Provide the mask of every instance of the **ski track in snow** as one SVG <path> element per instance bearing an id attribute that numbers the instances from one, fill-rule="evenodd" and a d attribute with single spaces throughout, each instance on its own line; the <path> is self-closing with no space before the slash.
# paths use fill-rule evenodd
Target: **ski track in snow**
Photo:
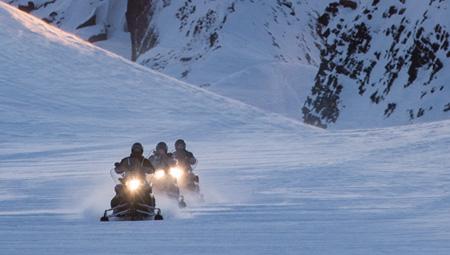
<path id="1" fill-rule="evenodd" d="M 0 3 L 0 50 L 0 77 L 0 245 L 2 254 L 121 254 L 126 253 L 183 254 L 448 254 L 450 250 L 450 159 L 450 121 L 368 130 L 348 130 L 327 132 L 305 126 L 274 114 L 269 114 L 145 69 L 97 48 Z M 206 203 L 191 203 L 187 210 L 179 210 L 157 198 L 166 219 L 161 222 L 98 222 L 113 193 L 113 183 L 108 174 L 114 162 L 127 155 L 131 144 L 138 140 L 143 142 L 147 153 L 160 140 L 171 142 L 182 136 L 186 138 L 189 148 L 200 159 L 197 168 Z"/>

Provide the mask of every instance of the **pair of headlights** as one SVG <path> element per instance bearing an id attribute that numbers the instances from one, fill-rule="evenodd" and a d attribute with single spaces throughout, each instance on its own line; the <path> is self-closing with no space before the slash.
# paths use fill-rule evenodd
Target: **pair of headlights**
<path id="1" fill-rule="evenodd" d="M 173 177 L 177 179 L 178 179 L 183 175 L 183 171 L 179 168 L 175 167 L 169 170 L 169 174 Z M 160 179 L 166 176 L 166 172 L 164 170 L 160 169 L 155 172 L 154 176 L 156 179 Z"/>
<path id="2" fill-rule="evenodd" d="M 143 183 L 140 179 L 134 178 L 132 178 L 126 182 L 126 186 L 129 190 L 133 192 L 139 189 L 143 184 Z M 174 167 L 176 168 L 171 168 L 169 172 L 170 175 L 175 178 L 178 179 L 183 175 L 183 171 L 179 168 L 178 168 Z M 166 176 L 166 172 L 165 171 L 160 169 L 161 170 L 157 170 L 154 174 L 154 176 L 156 179 L 160 179 Z"/>

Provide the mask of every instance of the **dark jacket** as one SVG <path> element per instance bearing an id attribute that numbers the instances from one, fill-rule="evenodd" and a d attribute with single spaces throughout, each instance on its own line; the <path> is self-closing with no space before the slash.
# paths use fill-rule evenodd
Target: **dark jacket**
<path id="1" fill-rule="evenodd" d="M 157 169 L 162 169 L 167 171 L 171 167 L 176 165 L 176 160 L 172 158 L 172 154 L 170 153 L 169 153 L 165 155 L 160 155 L 156 152 L 154 151 L 152 155 L 149 158 L 149 160 L 156 170 Z"/>
<path id="2" fill-rule="evenodd" d="M 136 172 L 140 175 L 145 176 L 145 174 L 150 174 L 154 173 L 155 169 L 154 168 L 149 160 L 142 156 L 136 156 L 130 155 L 130 156 L 123 159 L 121 161 L 117 167 L 115 169 L 116 172 L 120 174 L 121 173 L 125 173 Z"/>
<path id="3" fill-rule="evenodd" d="M 172 155 L 173 158 L 177 160 L 178 164 L 186 169 L 191 171 L 192 169 L 192 165 L 196 164 L 197 162 L 196 158 L 194 157 L 193 153 L 190 152 L 186 150 L 177 150 L 179 151 L 175 151 Z"/>

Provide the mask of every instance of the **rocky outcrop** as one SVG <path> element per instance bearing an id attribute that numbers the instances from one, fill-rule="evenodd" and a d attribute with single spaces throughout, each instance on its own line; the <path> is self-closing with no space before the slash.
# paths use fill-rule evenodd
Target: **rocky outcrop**
<path id="1" fill-rule="evenodd" d="M 27 4 L 18 4 L 18 8 L 21 10 L 26 12 L 29 13 L 38 9 L 47 7 L 47 6 L 56 2 L 56 0 L 48 0 L 46 1 L 28 1 Z M 12 2 L 14 2 L 13 0 Z"/>
<path id="2" fill-rule="evenodd" d="M 429 111 L 445 111 L 447 102 L 442 100 L 450 98 L 448 79 L 446 75 L 450 70 L 449 28 L 450 18 L 445 13 L 446 1 L 442 0 L 415 1 L 397 0 L 382 1 L 374 0 L 364 1 L 364 5 L 358 6 L 356 1 L 341 1 L 331 3 L 319 17 L 317 22 L 316 31 L 323 43 L 321 50 L 321 61 L 314 85 L 302 109 L 304 122 L 321 127 L 325 127 L 338 121 L 342 111 L 355 111 L 348 104 L 356 98 L 363 97 L 375 106 L 380 106 L 386 120 L 395 114 L 406 116 L 411 120 L 423 117 Z M 396 111 L 400 106 L 403 111 Z"/>
<path id="3" fill-rule="evenodd" d="M 155 6 L 152 0 L 128 0 L 126 15 L 127 25 L 131 38 L 131 53 L 132 51 L 131 60 L 136 61 L 139 56 L 155 46 L 158 40 L 158 36 L 156 32 L 154 27 L 151 25 L 151 21 L 154 14 Z"/>

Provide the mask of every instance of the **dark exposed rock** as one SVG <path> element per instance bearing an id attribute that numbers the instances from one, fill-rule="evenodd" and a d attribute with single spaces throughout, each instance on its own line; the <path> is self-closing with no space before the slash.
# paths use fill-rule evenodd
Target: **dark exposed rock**
<path id="1" fill-rule="evenodd" d="M 411 109 L 408 110 L 409 118 L 411 120 L 415 119 L 414 118 L 414 111 Z"/>
<path id="2" fill-rule="evenodd" d="M 422 117 L 424 115 L 425 111 L 423 108 L 419 108 L 417 115 L 417 118 Z"/>
<path id="3" fill-rule="evenodd" d="M 391 17 L 392 16 L 397 13 L 398 10 L 397 10 L 396 6 L 392 5 L 394 6 L 390 6 L 389 10 L 384 13 L 383 14 L 383 18 Z"/>
<path id="4" fill-rule="evenodd" d="M 36 9 L 36 7 L 34 3 L 35 2 L 29 1 L 28 1 L 27 5 L 18 5 L 18 8 L 23 11 L 29 13 L 34 10 Z"/>
<path id="5" fill-rule="evenodd" d="M 88 41 L 92 43 L 100 41 L 103 41 L 108 39 L 107 34 L 106 32 L 102 33 L 99 34 L 95 35 L 94 35 L 88 38 Z"/>
<path id="6" fill-rule="evenodd" d="M 80 29 L 85 27 L 92 26 L 96 25 L 96 16 L 94 13 L 90 18 L 78 26 L 76 29 Z"/>
<path id="7" fill-rule="evenodd" d="M 319 17 L 318 20 L 319 24 L 323 25 L 324 26 L 328 26 L 330 18 L 329 14 L 327 13 L 325 13 Z"/>
<path id="8" fill-rule="evenodd" d="M 334 3 L 331 3 L 326 7 L 325 12 L 328 13 L 333 14 L 331 15 L 335 16 L 339 9 L 340 8 L 338 8 L 340 4 L 336 2 L 332 2 Z"/>
<path id="9" fill-rule="evenodd" d="M 128 31 L 130 32 L 132 48 L 131 60 L 134 61 L 142 54 L 154 47 L 157 43 L 158 39 L 158 35 L 155 30 L 151 25 L 151 21 L 153 17 L 154 11 L 154 7 L 151 0 L 128 0 L 126 16 L 127 22 Z"/>
<path id="10" fill-rule="evenodd" d="M 437 50 L 433 50 L 432 45 L 426 44 L 421 41 L 416 41 L 410 53 L 411 57 L 411 64 L 408 71 L 409 76 L 408 83 L 404 86 L 409 86 L 416 80 L 419 69 L 425 66 L 431 71 L 431 75 L 429 77 L 429 83 L 433 78 L 433 77 L 438 71 L 442 69 L 443 65 L 440 59 L 439 60 L 435 54 Z"/>
<path id="11" fill-rule="evenodd" d="M 396 107 L 396 103 L 390 103 L 386 106 L 388 107 L 385 109 L 384 115 L 387 117 L 389 117 L 394 111 Z"/>
<path id="12" fill-rule="evenodd" d="M 207 31 L 216 23 L 217 19 L 217 15 L 216 11 L 212 10 L 208 10 L 208 11 L 205 16 L 197 20 L 197 22 L 194 28 L 194 35 L 197 35 L 204 31 Z"/>
<path id="13" fill-rule="evenodd" d="M 192 5 L 192 0 L 189 0 L 185 1 L 183 6 L 179 8 L 175 16 L 179 19 L 181 23 L 179 29 L 181 30 L 187 25 L 188 19 L 191 14 L 195 13 L 196 9 L 196 7 L 193 3 Z"/>
<path id="14" fill-rule="evenodd" d="M 47 18 L 43 18 L 42 20 L 47 23 L 52 23 L 52 20 L 51 20 Z"/>
<path id="15" fill-rule="evenodd" d="M 230 13 L 232 13 L 236 11 L 235 5 L 234 1 L 227 9 Z"/>
<path id="16" fill-rule="evenodd" d="M 290 11 L 289 15 L 295 16 L 295 11 L 293 3 L 289 0 L 277 0 L 277 3 L 280 5 L 287 7 Z"/>
<path id="17" fill-rule="evenodd" d="M 304 122 L 324 128 L 337 121 L 345 103 L 341 97 L 341 93 L 345 85 L 346 95 L 357 88 L 356 94 L 366 98 L 374 104 L 380 104 L 389 98 L 394 87 L 405 88 L 412 86 L 429 86 L 444 67 L 444 61 L 439 56 L 449 56 L 448 50 L 449 44 L 449 32 L 440 24 L 432 24 L 433 20 L 429 18 L 428 10 L 424 10 L 424 14 L 417 20 L 411 20 L 406 17 L 397 18 L 406 14 L 406 10 L 395 5 L 379 6 L 380 0 L 373 0 L 371 4 L 360 10 L 361 14 L 356 13 L 351 20 L 340 10 L 344 7 L 342 1 L 330 3 L 317 20 L 316 31 L 323 43 L 321 47 L 321 63 L 315 79 L 314 85 L 302 108 Z M 427 106 L 408 110 L 410 119 L 420 118 L 434 107 Z M 384 114 L 387 119 L 392 115 L 398 107 L 398 102 L 389 102 L 384 110 Z M 423 92 L 415 100 L 419 100 L 442 91 L 442 87 L 438 90 L 433 88 Z M 376 15 L 383 20 L 384 24 L 390 24 L 381 29 L 378 23 L 371 24 L 380 21 L 367 17 Z M 373 41 L 377 40 L 379 46 L 379 37 L 384 37 L 382 48 L 373 48 Z M 373 77 L 372 73 L 376 68 L 378 77 Z M 384 69 L 384 74 L 380 75 L 379 71 Z M 418 83 L 419 74 L 422 84 Z M 431 30 L 429 25 L 430 21 L 433 26 Z M 423 25 L 426 21 L 428 26 Z M 370 56 L 366 54 L 373 52 Z"/>
<path id="18" fill-rule="evenodd" d="M 48 23 L 53 23 L 58 15 L 58 13 L 54 11 L 50 13 L 48 17 L 41 19 L 44 21 Z"/>
<path id="19" fill-rule="evenodd" d="M 355 1 L 349 0 L 340 0 L 339 3 L 341 5 L 346 8 L 350 8 L 354 10 L 357 8 L 357 3 Z"/>
<path id="20" fill-rule="evenodd" d="M 192 57 L 183 57 L 179 59 L 181 60 L 179 61 L 184 62 L 188 62 L 192 60 Z"/>
<path id="21" fill-rule="evenodd" d="M 32 12 L 33 11 L 37 10 L 43 7 L 47 7 L 50 4 L 52 4 L 56 2 L 56 0 L 49 0 L 45 2 L 38 1 L 38 3 L 36 3 L 33 1 L 29 1 L 28 0 L 27 5 L 23 5 L 19 4 L 18 7 L 19 9 L 28 13 Z"/>
<path id="22" fill-rule="evenodd" d="M 445 112 L 450 111 L 450 103 L 449 103 L 444 106 L 444 110 L 443 111 Z"/>
<path id="23" fill-rule="evenodd" d="M 211 34 L 209 38 L 210 47 L 213 47 L 216 43 L 218 39 L 219 36 L 217 32 L 215 32 Z"/>

